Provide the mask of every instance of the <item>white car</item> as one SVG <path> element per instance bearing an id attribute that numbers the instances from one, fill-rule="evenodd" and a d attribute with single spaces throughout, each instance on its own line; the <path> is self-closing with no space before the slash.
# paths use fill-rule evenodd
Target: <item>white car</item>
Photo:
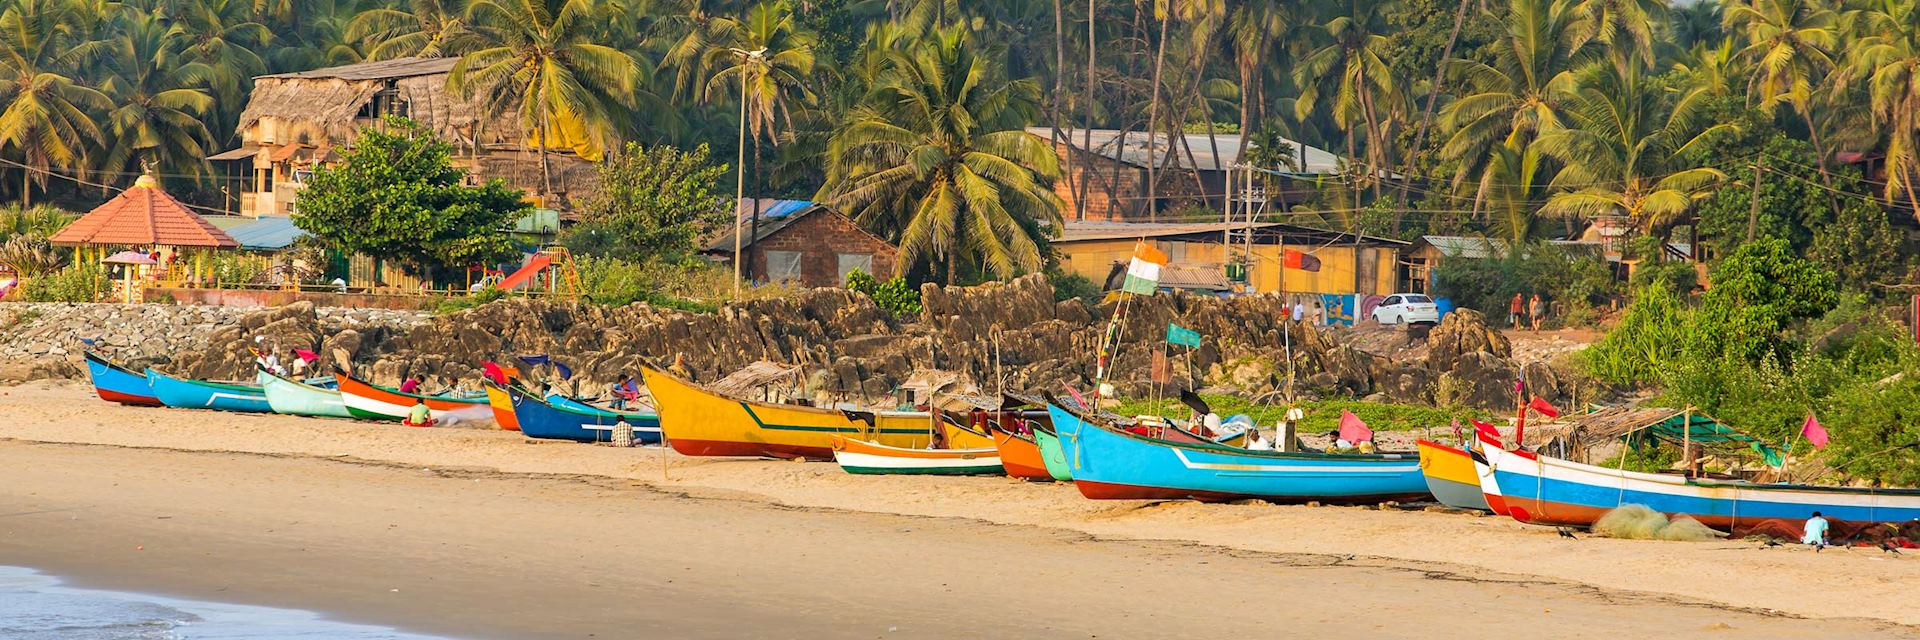
<path id="1" fill-rule="evenodd" d="M 1439 310 L 1434 301 L 1426 295 L 1410 293 L 1389 295 L 1382 303 L 1373 310 L 1372 315 L 1375 320 L 1384 325 L 1415 324 L 1436 324 L 1439 320 Z"/>

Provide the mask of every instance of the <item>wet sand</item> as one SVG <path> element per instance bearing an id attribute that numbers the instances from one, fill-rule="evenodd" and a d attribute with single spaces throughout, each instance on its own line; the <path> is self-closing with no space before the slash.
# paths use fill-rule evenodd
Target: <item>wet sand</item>
<path id="1" fill-rule="evenodd" d="M 1483 637 L 1492 629 L 1531 629 L 1555 637 L 1920 637 L 1899 594 L 1910 581 L 1912 558 L 1829 550 L 1822 554 L 1743 542 L 1675 543 L 1560 538 L 1550 530 L 1465 515 L 1343 508 L 1091 502 L 1064 486 L 1025 484 L 1002 478 L 852 478 L 825 464 L 680 458 L 654 451 L 528 442 L 512 433 L 455 429 L 425 430 L 353 422 L 118 407 L 90 399 L 79 386 L 0 388 L 0 496 L 0 564 L 35 567 L 87 585 L 328 612 L 347 620 L 479 638 L 690 637 L 1160 637 L 1340 634 L 1334 637 Z M 1798 603 L 1800 617 L 1773 611 L 1780 602 Z"/>

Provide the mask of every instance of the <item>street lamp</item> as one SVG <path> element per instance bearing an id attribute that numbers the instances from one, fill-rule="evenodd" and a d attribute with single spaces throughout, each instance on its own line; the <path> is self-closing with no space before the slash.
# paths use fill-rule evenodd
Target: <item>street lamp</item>
<path id="1" fill-rule="evenodd" d="M 741 80 L 739 137 L 736 194 L 734 253 L 734 278 L 733 289 L 734 299 L 738 299 L 743 278 L 742 256 L 743 248 L 743 223 L 740 212 L 744 202 L 744 179 L 746 168 L 745 160 L 747 125 L 747 100 L 749 63 L 763 59 L 767 49 L 763 48 L 751 51 L 735 48 L 729 49 L 742 57 Z"/>

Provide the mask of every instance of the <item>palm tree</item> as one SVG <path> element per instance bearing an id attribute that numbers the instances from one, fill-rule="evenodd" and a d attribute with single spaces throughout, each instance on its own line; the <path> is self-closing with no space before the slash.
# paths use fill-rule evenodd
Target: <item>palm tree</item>
<path id="1" fill-rule="evenodd" d="M 1844 76 L 1838 84 L 1844 86 L 1857 81 L 1864 81 L 1874 121 L 1885 134 L 1886 178 L 1884 198 L 1890 202 L 1904 194 L 1913 214 L 1920 220 L 1920 196 L 1915 195 L 1916 181 L 1920 176 L 1920 138 L 1915 135 L 1920 129 L 1920 9 L 1913 0 L 1875 0 L 1849 17 L 1860 37 L 1853 44 Z"/>
<path id="2" fill-rule="evenodd" d="M 103 116 L 108 134 L 100 166 L 109 171 L 137 170 L 144 163 L 152 163 L 165 175 L 205 175 L 209 168 L 204 155 L 214 140 L 202 118 L 214 108 L 213 97 L 197 85 L 213 72 L 200 63 L 183 62 L 175 41 L 167 37 L 169 28 L 149 12 L 128 12 L 117 26 L 118 38 L 93 42 L 85 51 L 98 59 L 100 72 L 108 74 L 100 89 L 113 107 Z"/>
<path id="3" fill-rule="evenodd" d="M 1818 122 L 1813 114 L 1816 86 L 1836 67 L 1832 54 L 1840 39 L 1837 13 L 1813 0 L 1754 0 L 1750 3 L 1731 3 L 1725 17 L 1726 25 L 1741 29 L 1747 44 L 1738 54 L 1759 73 L 1751 74 L 1748 86 L 1749 95 L 1759 100 L 1761 109 L 1771 112 L 1784 103 L 1805 121 L 1816 157 L 1815 162 L 1823 181 L 1829 190 L 1828 199 L 1834 215 L 1838 215 L 1838 201 L 1831 196 L 1832 182 Z"/>
<path id="4" fill-rule="evenodd" d="M 234 130 L 251 84 L 251 78 L 266 72 L 266 64 L 261 53 L 273 39 L 273 31 L 255 19 L 250 0 L 167 0 L 162 11 L 171 25 L 168 38 L 175 40 L 183 62 L 199 63 L 209 70 L 208 75 L 199 80 L 215 100 L 210 129 L 226 135 Z"/>
<path id="5" fill-rule="evenodd" d="M 1587 48 L 1591 35 L 1574 3 L 1569 0 L 1510 0 L 1506 6 L 1505 33 L 1493 43 L 1494 60 L 1491 64 L 1465 59 L 1451 61 L 1451 72 L 1460 79 L 1464 91 L 1441 112 L 1441 126 L 1448 136 L 1440 154 L 1459 163 L 1455 184 L 1476 180 L 1476 204 L 1500 171 L 1490 170 L 1490 163 L 1502 153 L 1521 158 L 1541 133 L 1563 126 L 1565 86 L 1572 81 L 1571 70 Z"/>
<path id="6" fill-rule="evenodd" d="M 1648 234 L 1675 221 L 1726 176 L 1714 168 L 1691 166 L 1684 160 L 1692 150 L 1735 125 L 1723 123 L 1700 127 L 1700 103 L 1681 99 L 1648 81 L 1638 64 L 1618 58 L 1591 63 L 1579 70 L 1565 90 L 1569 126 L 1545 132 L 1537 141 L 1541 151 L 1565 165 L 1552 182 L 1556 192 L 1541 209 L 1542 214 L 1574 217 L 1625 216 Z"/>
<path id="7" fill-rule="evenodd" d="M 712 44 L 704 56 L 709 61 L 705 66 L 716 70 L 704 85 L 702 98 L 711 102 L 715 96 L 738 92 L 743 87 L 750 138 L 778 143 L 773 133 L 776 121 L 790 125 L 794 101 L 808 106 L 817 102 L 817 96 L 807 88 L 814 67 L 813 34 L 798 27 L 790 8 L 784 0 L 775 0 L 754 5 L 739 23 L 726 22 L 721 31 L 725 39 Z"/>
<path id="8" fill-rule="evenodd" d="M 461 57 L 449 74 L 449 87 L 468 96 L 485 95 L 491 111 L 517 110 L 522 125 L 532 132 L 541 162 L 542 196 L 553 192 L 548 150 L 558 142 L 586 157 L 597 157 L 601 150 L 614 147 L 617 114 L 632 104 L 635 88 L 643 73 L 638 63 L 623 51 L 598 42 L 594 24 L 607 18 L 595 0 L 476 0 L 467 15 L 481 47 Z"/>
<path id="9" fill-rule="evenodd" d="M 359 13 L 348 23 L 345 35 L 349 40 L 364 43 L 368 59 L 381 60 L 403 57 L 437 57 L 461 55 L 472 48 L 474 38 L 465 21 L 466 3 L 462 0 L 408 0 L 403 6 L 375 7 Z"/>
<path id="10" fill-rule="evenodd" d="M 1377 177 L 1390 166 L 1390 134 L 1383 125 L 1386 114 L 1382 104 L 1398 95 L 1398 83 L 1386 58 L 1391 42 L 1385 33 L 1388 28 L 1380 14 L 1378 0 L 1349 0 L 1343 12 L 1331 16 L 1322 26 L 1332 41 L 1313 52 L 1295 70 L 1295 80 L 1302 88 L 1296 104 L 1296 114 L 1303 119 L 1317 109 L 1324 109 L 1346 133 L 1349 140 L 1348 153 L 1358 155 L 1353 140 L 1356 127 L 1363 129 L 1366 154 L 1365 171 L 1355 174 L 1357 185 L 1373 181 L 1377 193 Z M 1331 93 L 1331 104 L 1325 102 Z"/>
<path id="11" fill-rule="evenodd" d="M 1060 201 L 1047 183 L 1058 177 L 1057 158 L 1051 145 L 1023 129 L 1037 107 L 1040 88 L 1030 80 L 1006 81 L 995 77 L 988 60 L 980 56 L 964 29 L 949 26 L 933 32 L 908 53 L 896 56 L 862 105 L 856 108 L 829 144 L 829 173 L 818 197 L 900 244 L 900 271 L 922 264 L 943 264 L 948 284 L 956 281 L 961 264 L 976 255 L 982 270 L 1002 278 L 1042 269 L 1045 260 L 1042 238 L 1061 228 Z"/>
<path id="12" fill-rule="evenodd" d="M 0 12 L 0 151 L 11 152 L 31 169 L 23 169 L 21 199 L 31 205 L 31 185 L 36 177 L 43 189 L 48 171 L 59 168 L 85 172 L 89 144 L 102 139 L 100 127 L 90 114 L 106 109 L 106 96 L 58 72 L 73 63 L 74 48 L 82 44 L 84 15 L 64 0 L 19 0 Z"/>

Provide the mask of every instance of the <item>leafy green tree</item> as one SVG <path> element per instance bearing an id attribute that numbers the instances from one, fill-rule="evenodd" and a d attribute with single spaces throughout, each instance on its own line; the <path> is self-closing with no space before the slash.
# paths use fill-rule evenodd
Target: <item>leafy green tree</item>
<path id="1" fill-rule="evenodd" d="M 1770 356 L 1785 356 L 1792 346 L 1784 332 L 1792 322 L 1822 316 L 1839 301 L 1837 274 L 1795 255 L 1786 241 L 1778 238 L 1760 238 L 1742 245 L 1715 266 L 1710 275 L 1712 285 L 1704 297 L 1695 323 L 1697 340 L 1694 345 L 1695 355 L 1728 357 L 1754 362 Z"/>
<path id="2" fill-rule="evenodd" d="M 1816 264 L 1834 272 L 1843 286 L 1856 291 L 1874 291 L 1877 284 L 1895 282 L 1902 277 L 1909 258 L 1901 252 L 1900 236 L 1889 223 L 1887 211 L 1870 200 L 1850 198 L 1834 220 L 1815 229 L 1807 253 L 1808 258 Z"/>
<path id="3" fill-rule="evenodd" d="M 517 251 L 502 228 L 531 211 L 522 194 L 496 179 L 473 188 L 462 184 L 466 173 L 450 164 L 452 147 L 412 121 L 390 117 L 385 132 L 371 127 L 362 131 L 338 162 L 317 169 L 302 192 L 292 221 L 331 247 L 344 252 L 395 258 L 422 270 L 496 263 L 510 259 Z"/>
<path id="4" fill-rule="evenodd" d="M 691 253 L 700 237 L 727 221 L 731 198 L 715 189 L 729 168 L 710 163 L 708 147 L 703 145 L 689 152 L 665 145 L 647 147 L 631 142 L 623 150 L 609 155 L 599 166 L 599 190 L 584 203 L 582 223 L 571 230 L 564 242 L 576 251 L 634 258 L 675 257 Z"/>
<path id="5" fill-rule="evenodd" d="M 1004 278 L 1044 268 L 1046 229 L 1061 229 L 1060 202 L 1048 184 L 1060 174 L 1052 145 L 1023 130 L 1039 98 L 1035 82 L 999 80 L 963 29 L 945 27 L 906 54 L 894 57 L 863 105 L 855 110 L 830 143 L 830 172 L 820 197 L 901 245 L 900 270 L 924 264 L 943 264 L 948 283 L 956 282 L 961 264 L 976 262 L 985 271 Z"/>

